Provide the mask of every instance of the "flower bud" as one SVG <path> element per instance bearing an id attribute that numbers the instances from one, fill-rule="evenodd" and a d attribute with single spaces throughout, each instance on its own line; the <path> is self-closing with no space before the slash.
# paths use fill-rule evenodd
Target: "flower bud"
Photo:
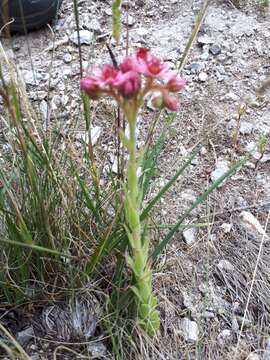
<path id="1" fill-rule="evenodd" d="M 177 92 L 181 90 L 185 87 L 186 83 L 187 82 L 183 79 L 182 79 L 176 75 L 174 75 L 174 76 L 170 78 L 166 85 L 166 87 L 169 91 L 173 92 Z"/>
<path id="2" fill-rule="evenodd" d="M 159 95 L 159 96 L 154 97 L 151 102 L 151 104 L 154 108 L 161 109 L 165 106 L 164 105 L 163 96 Z"/>
<path id="3" fill-rule="evenodd" d="M 179 103 L 177 98 L 169 95 L 170 94 L 165 94 L 163 97 L 164 106 L 169 110 L 175 112 L 177 111 L 179 107 Z"/>
<path id="4" fill-rule="evenodd" d="M 96 79 L 93 77 L 89 76 L 82 79 L 81 78 L 80 85 L 80 89 L 88 94 L 89 97 L 94 99 L 98 97 L 100 88 L 99 87 L 97 84 Z"/>

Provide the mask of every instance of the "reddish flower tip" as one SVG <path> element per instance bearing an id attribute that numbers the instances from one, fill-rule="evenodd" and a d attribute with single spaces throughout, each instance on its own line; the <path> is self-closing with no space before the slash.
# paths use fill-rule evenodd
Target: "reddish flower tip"
<path id="1" fill-rule="evenodd" d="M 141 48 L 137 49 L 136 53 L 136 57 L 139 59 L 141 59 L 145 61 L 146 61 L 148 56 L 149 50 L 150 49 L 144 48 Z"/>
<path id="2" fill-rule="evenodd" d="M 176 92 L 180 91 L 185 87 L 186 83 L 186 81 L 185 80 L 181 78 L 176 75 L 174 75 L 174 76 L 170 78 L 166 85 L 167 89 L 172 92 Z"/>
<path id="3" fill-rule="evenodd" d="M 174 112 L 178 111 L 179 107 L 179 103 L 177 98 L 169 95 L 170 94 L 164 94 L 163 98 L 164 106 L 169 110 Z"/>
<path id="4" fill-rule="evenodd" d="M 102 68 L 101 81 L 102 81 L 107 85 L 108 83 L 108 85 L 112 84 L 112 83 L 116 77 L 118 73 L 118 70 L 111 65 L 104 65 Z"/>
<path id="5" fill-rule="evenodd" d="M 80 85 L 80 89 L 88 94 L 90 98 L 95 98 L 98 96 L 99 88 L 95 78 L 91 76 L 89 76 L 82 79 L 81 78 Z"/>
<path id="6" fill-rule="evenodd" d="M 131 70 L 125 73 L 123 73 L 119 72 L 113 84 L 118 90 L 123 97 L 129 98 L 137 95 L 141 88 L 141 79 L 139 75 L 136 71 Z"/>
<path id="7" fill-rule="evenodd" d="M 154 57 L 148 62 L 148 68 L 149 72 L 153 75 L 158 75 L 163 70 L 164 66 L 160 61 L 158 58 Z"/>

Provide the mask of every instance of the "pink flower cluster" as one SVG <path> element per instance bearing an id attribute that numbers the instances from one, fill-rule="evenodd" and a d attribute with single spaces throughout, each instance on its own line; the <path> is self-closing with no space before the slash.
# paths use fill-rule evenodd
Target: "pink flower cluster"
<path id="1" fill-rule="evenodd" d="M 156 57 L 150 54 L 149 50 L 144 48 L 139 48 L 134 55 L 125 58 L 117 69 L 111 65 L 105 65 L 101 68 L 94 68 L 92 75 L 86 77 L 81 80 L 81 90 L 85 91 L 91 98 L 95 99 L 102 95 L 110 95 L 117 99 L 127 99 L 136 98 L 140 96 L 144 97 L 148 92 L 159 91 L 160 95 L 155 99 L 154 103 L 158 106 L 164 106 L 173 111 L 177 111 L 178 107 L 178 99 L 170 93 L 176 93 L 183 89 L 186 83 L 185 80 L 181 79 L 176 73 L 171 71 L 167 64 L 163 63 Z M 142 81 L 142 74 L 145 78 L 145 82 Z"/>

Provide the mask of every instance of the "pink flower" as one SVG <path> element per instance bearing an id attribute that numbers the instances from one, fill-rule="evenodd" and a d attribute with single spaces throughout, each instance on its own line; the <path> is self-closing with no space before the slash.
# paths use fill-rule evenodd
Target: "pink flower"
<path id="1" fill-rule="evenodd" d="M 166 93 L 163 95 L 163 99 L 164 105 L 167 109 L 172 111 L 175 112 L 179 109 L 179 103 L 177 98 L 169 95 L 170 94 Z"/>
<path id="2" fill-rule="evenodd" d="M 137 65 L 137 71 L 141 73 L 147 77 L 156 78 L 163 78 L 169 70 L 169 68 L 167 64 L 161 63 L 159 59 L 155 57 L 151 57 L 150 59 L 145 62 L 146 61 L 139 61 Z"/>
<path id="3" fill-rule="evenodd" d="M 129 98 L 137 95 L 139 92 L 141 88 L 141 79 L 139 75 L 136 71 L 130 70 L 132 71 L 124 72 L 126 73 L 119 72 L 113 83 L 113 85 L 117 88 L 121 95 L 125 97 L 125 98 Z"/>
<path id="4" fill-rule="evenodd" d="M 93 74 L 97 81 L 98 85 L 102 87 L 102 86 L 111 85 L 115 79 L 119 71 L 116 69 L 111 65 L 105 65 L 101 68 L 96 68 L 93 70 Z"/>
<path id="5" fill-rule="evenodd" d="M 173 73 L 168 80 L 166 87 L 169 91 L 173 92 L 177 92 L 181 90 L 185 87 L 186 83 L 186 81 L 175 74 Z"/>
<path id="6" fill-rule="evenodd" d="M 135 57 L 136 61 L 134 61 L 134 70 L 135 70 L 144 75 L 147 77 L 158 78 L 164 78 L 169 71 L 170 73 L 169 67 L 168 65 L 161 62 L 158 58 L 151 55 L 148 49 L 144 48 L 141 48 L 136 51 Z"/>
<path id="7" fill-rule="evenodd" d="M 81 90 L 86 92 L 91 98 L 96 98 L 100 89 L 96 78 L 92 76 L 90 76 L 83 78 L 80 82 L 80 86 Z"/>
<path id="8" fill-rule="evenodd" d="M 144 61 L 147 61 L 148 56 L 149 52 L 149 49 L 145 48 L 140 48 L 136 50 L 136 55 L 135 53 L 136 58 Z"/>
<path id="9" fill-rule="evenodd" d="M 136 71 L 137 65 L 137 59 L 133 56 L 127 56 L 120 65 L 119 67 L 122 72 L 125 73 L 132 70 L 132 71 Z"/>

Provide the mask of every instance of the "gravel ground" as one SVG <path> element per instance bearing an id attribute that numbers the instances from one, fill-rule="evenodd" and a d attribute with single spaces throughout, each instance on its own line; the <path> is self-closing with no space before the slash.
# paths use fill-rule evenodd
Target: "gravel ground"
<path id="1" fill-rule="evenodd" d="M 204 22 L 182 73 L 188 84 L 181 96 L 181 109 L 173 123 L 159 165 L 159 173 L 151 188 L 152 195 L 172 176 L 184 158 L 197 142 L 204 139 L 202 149 L 185 175 L 166 196 L 158 208 L 156 221 L 163 223 L 174 223 L 186 207 L 220 174 L 235 160 L 255 149 L 259 139 L 269 139 L 262 157 L 258 151 L 253 151 L 245 166 L 235 175 L 222 184 L 208 200 L 189 218 L 189 222 L 209 222 L 207 229 L 179 232 L 161 259 L 154 277 L 155 287 L 158 293 L 162 318 L 161 332 L 148 349 L 149 359 L 234 359 L 270 360 L 269 342 L 270 299 L 269 240 L 263 243 L 261 258 L 247 310 L 245 310 L 255 266 L 270 208 L 270 133 L 269 92 L 257 97 L 256 90 L 270 77 L 270 8 L 260 5 L 259 1 L 235 2 L 218 0 L 211 2 Z M 11 42 L 6 39 L 1 40 L 9 57 L 14 59 L 26 86 L 26 90 L 32 102 L 39 113 L 41 121 L 45 122 L 49 110 L 49 125 L 63 132 L 68 132 L 78 143 L 83 133 L 83 124 L 80 107 L 79 80 L 80 71 L 72 1 L 64 0 L 59 21 L 51 28 L 45 28 L 25 36 L 14 36 Z M 176 66 L 181 56 L 202 2 L 186 0 L 154 1 L 137 0 L 133 2 L 123 1 L 123 7 L 129 16 L 123 16 L 124 30 L 123 40 L 117 45 L 111 40 L 112 49 L 119 58 L 126 53 L 127 35 L 130 49 L 142 46 L 151 48 L 153 53 Z M 93 65 L 111 61 L 104 42 L 109 40 L 111 25 L 111 1 L 95 1 L 81 0 L 79 4 L 84 74 Z M 99 103 L 94 109 L 93 123 L 97 138 L 97 152 L 101 158 L 107 158 L 113 164 L 114 135 L 111 131 L 113 104 L 107 100 Z M 145 112 L 140 119 L 140 129 L 143 137 L 147 128 L 147 120 L 156 115 L 146 104 Z M 234 145 L 233 136 L 239 122 L 238 142 Z M 2 142 L 0 151 L 6 151 Z M 157 238 L 161 235 L 156 232 L 152 235 Z"/>

